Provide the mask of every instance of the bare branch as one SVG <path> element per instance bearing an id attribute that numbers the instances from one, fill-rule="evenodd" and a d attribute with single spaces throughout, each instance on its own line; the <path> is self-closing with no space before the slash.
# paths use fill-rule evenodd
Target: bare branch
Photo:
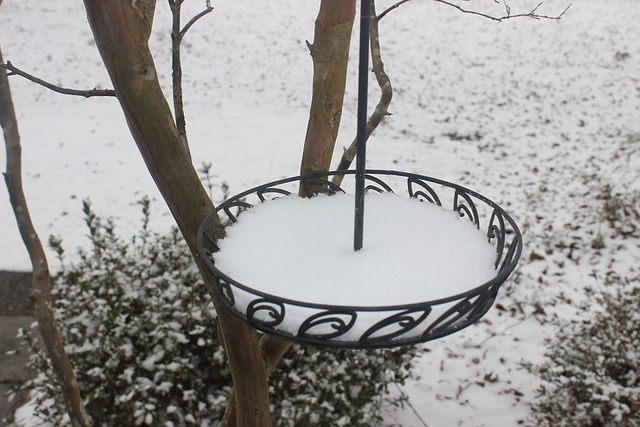
<path id="1" fill-rule="evenodd" d="M 5 76 L 18 75 L 55 92 L 67 95 L 81 96 L 86 98 L 95 97 L 115 97 L 116 95 L 115 91 L 110 89 L 99 89 L 95 88 L 90 90 L 79 90 L 60 87 L 52 84 L 34 76 L 16 67 L 9 61 L 5 63 L 0 64 L 0 68 L 10 71 Z"/>
<path id="2" fill-rule="evenodd" d="M 504 3 L 506 14 L 498 17 L 476 11 L 466 9 L 458 5 L 446 0 L 431 0 L 433 1 L 453 7 L 463 13 L 480 16 L 494 21 L 501 22 L 508 19 L 527 17 L 539 20 L 545 19 L 552 20 L 560 20 L 566 13 L 572 4 L 570 4 L 565 8 L 563 12 L 556 16 L 542 15 L 538 14 L 537 11 L 544 2 L 540 2 L 534 9 L 527 13 L 523 13 L 512 15 L 510 6 L 505 1 Z M 401 5 L 412 0 L 402 0 L 389 7 L 379 15 L 378 19 L 380 19 L 393 10 L 397 8 Z"/>
<path id="3" fill-rule="evenodd" d="M 510 7 L 506 1 L 505 0 L 504 5 L 507 16 L 510 16 L 511 15 L 511 11 Z"/>
<path id="4" fill-rule="evenodd" d="M 445 0 L 433 0 L 433 1 L 445 4 L 455 8 L 464 13 L 481 16 L 494 21 L 501 22 L 508 19 L 526 17 L 538 20 L 544 19 L 553 20 L 560 20 L 571 6 L 571 4 L 568 5 L 562 13 L 557 16 L 540 15 L 536 12 L 543 3 L 539 3 L 534 9 L 527 13 L 524 13 L 512 15 L 510 8 L 505 1 L 505 6 L 507 14 L 503 16 L 499 17 L 492 16 L 484 13 L 465 9 L 460 6 Z"/>
<path id="5" fill-rule="evenodd" d="M 3 130 L 6 148 L 6 170 L 4 177 L 10 200 L 21 236 L 29 255 L 33 269 L 31 294 L 35 301 L 35 315 L 39 325 L 40 333 L 62 392 L 63 398 L 71 421 L 74 426 L 89 427 L 77 381 L 72 367 L 66 353 L 54 316 L 51 299 L 51 283 L 48 265 L 44 250 L 31 219 L 22 184 L 21 146 L 17 120 L 13 103 L 8 79 L 6 74 L 0 74 L 0 125 Z M 2 58 L 2 53 L 0 48 L 0 63 L 4 62 Z"/>
<path id="6" fill-rule="evenodd" d="M 168 0 L 172 14 L 172 28 L 171 32 L 172 46 L 172 79 L 174 112 L 176 125 L 182 144 L 190 157 L 190 153 L 186 129 L 186 118 L 184 110 L 182 86 L 181 48 L 182 36 L 180 30 L 181 12 L 182 0 Z"/>
<path id="7" fill-rule="evenodd" d="M 377 127 L 385 116 L 390 114 L 388 109 L 392 96 L 392 89 L 389 77 L 384 70 L 384 65 L 381 59 L 378 25 L 379 21 L 390 12 L 411 0 L 401 0 L 388 8 L 378 15 L 375 12 L 375 3 L 372 1 L 371 17 L 372 15 L 370 39 L 371 37 L 371 45 L 372 67 L 381 90 L 381 96 L 375 110 L 369 118 L 367 123 L 366 138 L 368 139 L 371 134 Z M 432 0 L 434 1 L 452 6 L 462 12 L 482 16 L 497 21 L 519 17 L 530 17 L 536 19 L 560 19 L 565 13 L 571 5 L 569 5 L 558 17 L 551 17 L 537 14 L 537 10 L 543 3 L 539 3 L 530 13 L 523 14 L 511 15 L 509 6 L 504 2 L 508 14 L 502 17 L 495 17 L 478 12 L 466 10 L 457 5 L 444 0 Z M 336 170 L 347 170 L 350 166 L 356 155 L 356 142 L 355 140 L 346 148 Z M 343 175 L 334 175 L 332 182 L 338 185 L 342 182 Z M 498 0 L 493 0 L 497 3 L 501 2 Z"/>
<path id="8" fill-rule="evenodd" d="M 189 143 L 188 143 L 186 127 L 186 118 L 184 108 L 182 86 L 181 47 L 181 43 L 186 33 L 198 20 L 212 11 L 213 9 L 209 0 L 206 1 L 206 8 L 201 12 L 195 16 L 181 29 L 181 7 L 184 0 L 168 0 L 169 5 L 172 13 L 172 29 L 171 33 L 172 43 L 172 74 L 174 114 L 177 128 L 183 145 L 190 155 Z"/>
<path id="9" fill-rule="evenodd" d="M 386 116 L 391 114 L 387 111 L 391 101 L 393 93 L 390 80 L 384 69 L 384 65 L 381 58 L 378 24 L 381 16 L 376 16 L 375 5 L 374 0 L 371 0 L 371 9 L 370 46 L 372 61 L 372 69 L 381 91 L 380 98 L 378 103 L 374 111 L 368 119 L 366 131 L 366 139 L 368 139 L 372 133 Z M 357 141 L 355 137 L 350 146 L 345 150 L 338 166 L 336 170 L 347 170 L 356 156 L 357 146 Z M 331 181 L 335 184 L 340 185 L 344 176 L 342 175 L 335 175 Z"/>
<path id="10" fill-rule="evenodd" d="M 412 0 L 403 0 L 396 3 L 385 10 L 377 17 L 378 20 L 382 19 L 384 16 L 393 10 L 397 8 L 401 5 L 410 1 Z"/>
<path id="11" fill-rule="evenodd" d="M 209 13 L 214 9 L 211 5 L 211 4 L 210 0 L 206 0 L 206 8 L 198 14 L 193 17 L 183 28 L 180 32 L 180 39 L 182 39 L 185 35 L 188 30 L 201 18 Z"/>
<path id="12" fill-rule="evenodd" d="M 218 290 L 218 285 L 199 255 L 196 239 L 200 225 L 214 208 L 187 152 L 181 149 L 182 145 L 172 113 L 155 73 L 144 74 L 135 71 L 142 69 L 154 70 L 153 57 L 148 45 L 153 19 L 155 0 L 137 0 L 145 6 L 148 13 L 142 15 L 130 6 L 131 0 L 108 1 L 100 0 L 84 0 L 87 15 L 98 49 L 115 88 L 132 135 L 157 186 L 168 206 L 189 247 L 216 309 L 231 373 L 236 404 L 237 426 L 271 426 L 269 410 L 268 385 L 256 331 L 236 317 L 226 308 Z"/>

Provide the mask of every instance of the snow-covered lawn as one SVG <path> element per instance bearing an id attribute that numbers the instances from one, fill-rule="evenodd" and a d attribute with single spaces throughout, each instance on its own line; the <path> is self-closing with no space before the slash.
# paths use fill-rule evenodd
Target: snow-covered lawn
<path id="1" fill-rule="evenodd" d="M 576 0 L 561 21 L 519 19 L 497 23 L 427 0 L 413 0 L 389 14 L 379 24 L 384 63 L 394 88 L 393 113 L 372 136 L 368 149 L 368 167 L 405 170 L 460 183 L 497 201 L 515 218 L 524 233 L 525 245 L 520 266 L 499 294 L 497 304 L 481 322 L 460 333 L 421 346 L 425 352 L 404 391 L 428 426 L 513 426 L 525 419 L 539 381 L 520 365 L 543 360 L 544 340 L 556 333 L 551 318 L 572 319 L 581 315 L 576 305 L 585 298 L 583 288 L 612 271 L 622 276 L 637 276 L 640 263 L 640 237 L 613 230 L 603 216 L 606 197 L 630 199 L 640 191 L 640 7 L 638 0 Z M 189 31 L 184 44 L 185 101 L 191 148 L 196 168 L 209 161 L 218 183 L 227 182 L 232 194 L 261 183 L 298 173 L 311 90 L 311 61 L 304 40 L 313 40 L 313 25 L 319 2 L 293 0 L 232 2 L 214 2 L 215 11 Z M 44 240 L 49 234 L 62 235 L 66 249 L 85 244 L 80 199 L 91 197 L 95 211 L 114 216 L 122 234 L 134 231 L 139 226 L 138 202 L 145 193 L 156 199 L 152 228 L 162 232 L 173 222 L 139 156 L 115 99 L 84 99 L 57 95 L 14 76 L 11 81 L 23 141 L 25 189 L 36 227 Z M 88 88 L 110 86 L 79 1 L 4 0 L 0 10 L 0 41 L 5 59 L 25 70 L 65 87 Z M 0 186 L 0 269 L 29 270 L 28 256 L 19 238 L 4 186 Z M 169 95 L 169 15 L 166 4 L 159 1 L 153 39 L 157 70 Z M 355 132 L 357 54 L 353 56 L 338 147 L 350 144 Z M 383 425 L 422 425 L 411 408 L 389 408 Z M 547 0 L 537 12 L 558 16 L 570 2 L 563 0 Z M 500 14 L 505 10 L 489 0 L 464 2 L 465 7 Z M 513 0 L 512 13 L 528 12 L 538 4 L 538 0 Z M 186 2 L 184 16 L 197 13 L 204 4 Z M 371 82 L 370 103 L 376 103 L 377 87 Z M 220 200 L 223 191 L 217 186 L 214 195 Z M 380 2 L 378 11 L 394 2 Z"/>

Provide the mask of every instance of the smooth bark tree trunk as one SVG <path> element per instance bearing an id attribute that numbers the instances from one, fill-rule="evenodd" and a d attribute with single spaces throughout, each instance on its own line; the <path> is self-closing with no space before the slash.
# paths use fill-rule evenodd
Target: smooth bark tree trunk
<path id="1" fill-rule="evenodd" d="M 202 221 L 214 208 L 193 166 L 179 135 L 168 104 L 159 85 L 152 56 L 149 50 L 148 41 L 151 31 L 155 6 L 155 0 L 84 0 L 89 21 L 99 50 L 116 92 L 130 130 L 149 171 L 173 215 L 188 245 L 208 287 L 216 308 L 233 379 L 237 426 L 271 426 L 268 396 L 267 378 L 256 332 L 236 318 L 225 308 L 216 290 L 216 284 L 199 256 L 196 243 L 197 232 Z"/>
<path id="2" fill-rule="evenodd" d="M 314 73 L 313 78 L 313 91 L 310 112 L 301 165 L 301 174 L 306 174 L 325 171 L 329 170 L 341 119 L 344 96 L 346 86 L 347 68 L 351 36 L 355 15 L 355 0 L 323 0 L 316 20 L 313 44 L 307 43 L 313 60 Z"/>

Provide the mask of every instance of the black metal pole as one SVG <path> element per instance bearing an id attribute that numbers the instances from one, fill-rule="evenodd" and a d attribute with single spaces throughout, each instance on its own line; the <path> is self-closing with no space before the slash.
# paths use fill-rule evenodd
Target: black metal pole
<path id="1" fill-rule="evenodd" d="M 366 149 L 367 104 L 369 48 L 370 16 L 371 4 L 370 0 L 361 0 L 361 20 L 360 29 L 359 62 L 358 100 L 357 123 L 357 155 L 356 153 L 355 197 L 354 251 L 362 250 L 363 244 L 364 216 L 364 192 L 366 157 L 365 153 Z"/>

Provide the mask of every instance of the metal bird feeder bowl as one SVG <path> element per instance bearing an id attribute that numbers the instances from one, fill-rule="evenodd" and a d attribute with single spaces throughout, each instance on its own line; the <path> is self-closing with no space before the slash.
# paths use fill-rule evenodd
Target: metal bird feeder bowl
<path id="1" fill-rule="evenodd" d="M 284 295 L 271 295 L 239 282 L 215 267 L 214 255 L 219 239 L 224 238 L 226 226 L 237 222 L 238 213 L 260 203 L 279 197 L 285 197 L 297 192 L 297 187 L 306 189 L 308 194 L 334 194 L 354 187 L 355 171 L 332 172 L 288 178 L 261 185 L 234 196 L 221 204 L 204 221 L 198 233 L 199 252 L 211 273 L 218 279 L 222 299 L 231 312 L 256 329 L 288 340 L 317 346 L 353 348 L 378 348 L 417 344 L 445 336 L 469 326 L 484 315 L 495 300 L 498 290 L 515 268 L 522 249 L 522 236 L 514 220 L 498 205 L 484 196 L 461 186 L 434 178 L 403 172 L 375 170 L 366 170 L 365 175 L 365 192 L 390 192 L 451 209 L 482 232 L 495 249 L 495 277 L 482 285 L 459 294 L 436 300 L 389 306 L 356 306 L 317 304 L 289 299 Z M 402 276 L 399 272 L 397 282 L 389 285 L 389 293 L 402 286 Z M 332 183 L 331 178 L 336 175 L 344 175 L 343 183 L 339 186 Z"/>
<path id="2" fill-rule="evenodd" d="M 256 329 L 291 341 L 318 346 L 352 348 L 382 348 L 416 344 L 448 335 L 474 323 L 488 311 L 495 299 L 499 289 L 514 269 L 522 251 L 522 236 L 514 220 L 498 205 L 482 195 L 461 186 L 434 178 L 403 172 L 376 170 L 365 170 L 367 110 L 368 52 L 370 20 L 370 1 L 362 0 L 361 6 L 359 83 L 358 90 L 357 154 L 355 171 L 326 172 L 284 179 L 259 186 L 239 194 L 222 203 L 203 222 L 197 235 L 199 252 L 209 270 L 219 281 L 218 289 L 225 304 L 232 313 Z M 333 194 L 352 189 L 355 195 L 354 223 L 354 250 L 363 249 L 363 235 L 364 198 L 366 192 L 388 192 L 402 195 L 401 190 L 408 197 L 452 209 L 482 232 L 495 249 L 495 277 L 481 285 L 469 286 L 469 290 L 442 298 L 400 305 L 374 306 L 334 305 L 295 300 L 283 295 L 272 295 L 254 287 L 252 283 L 241 283 L 216 267 L 213 254 L 218 248 L 218 240 L 224 237 L 226 225 L 235 223 L 239 212 L 276 197 L 285 197 L 297 192 L 297 188 L 303 189 L 306 195 Z M 398 271 L 397 280 L 387 286 L 389 293 L 402 286 L 402 274 Z M 340 186 L 331 182 L 331 178 L 341 174 L 344 179 Z M 284 268 L 274 264 L 273 268 Z"/>

